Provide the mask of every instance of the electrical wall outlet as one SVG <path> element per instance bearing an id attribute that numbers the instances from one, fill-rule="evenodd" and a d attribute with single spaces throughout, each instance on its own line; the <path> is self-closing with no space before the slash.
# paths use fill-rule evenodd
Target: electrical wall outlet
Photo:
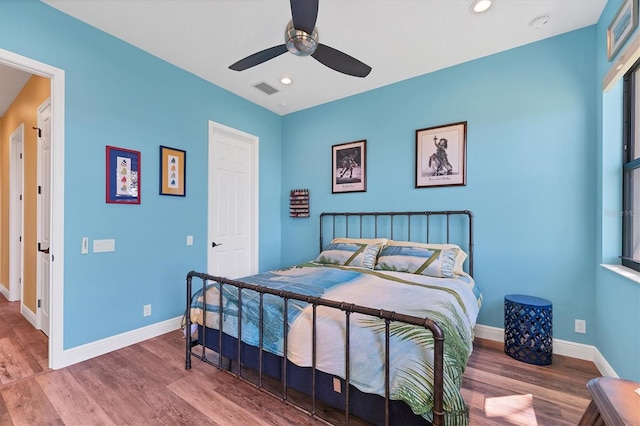
<path id="1" fill-rule="evenodd" d="M 186 245 L 188 246 L 192 246 L 193 244 L 193 237 L 192 235 L 188 235 L 186 238 Z"/>
<path id="2" fill-rule="evenodd" d="M 151 315 L 151 304 L 148 304 L 143 306 L 143 316 L 145 316 L 146 317 Z"/>
<path id="3" fill-rule="evenodd" d="M 575 320 L 575 332 L 578 333 L 586 334 L 586 320 L 576 319 Z"/>

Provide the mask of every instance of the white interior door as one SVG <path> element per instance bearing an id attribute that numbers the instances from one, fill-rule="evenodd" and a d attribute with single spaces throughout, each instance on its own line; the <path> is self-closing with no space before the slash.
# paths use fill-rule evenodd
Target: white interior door
<path id="1" fill-rule="evenodd" d="M 9 300 L 12 301 L 22 300 L 23 253 L 22 237 L 23 233 L 23 158 L 24 124 L 20 124 L 10 136 L 10 180 L 9 217 Z"/>
<path id="2" fill-rule="evenodd" d="M 231 278 L 238 278 L 257 273 L 258 267 L 258 138 L 232 128 L 210 121 L 209 128 L 208 219 L 208 234 L 207 269 L 209 274 Z"/>
<path id="3" fill-rule="evenodd" d="M 50 100 L 46 100 L 38 109 L 37 121 L 39 130 L 38 147 L 38 170 L 37 174 L 38 178 L 37 228 L 38 244 L 37 296 L 38 300 L 37 309 L 37 325 L 48 337 L 50 325 L 50 266 L 52 254 L 50 252 L 51 184 L 51 107 Z"/>

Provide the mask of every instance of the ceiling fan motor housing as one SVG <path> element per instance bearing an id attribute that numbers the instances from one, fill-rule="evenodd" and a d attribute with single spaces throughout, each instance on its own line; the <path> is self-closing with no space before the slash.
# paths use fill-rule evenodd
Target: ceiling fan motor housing
<path id="1" fill-rule="evenodd" d="M 296 29 L 293 24 L 293 20 L 290 20 L 285 31 L 285 44 L 289 52 L 290 52 L 297 56 L 308 56 L 314 53 L 318 45 L 318 32 L 315 26 L 311 35 L 301 30 Z"/>

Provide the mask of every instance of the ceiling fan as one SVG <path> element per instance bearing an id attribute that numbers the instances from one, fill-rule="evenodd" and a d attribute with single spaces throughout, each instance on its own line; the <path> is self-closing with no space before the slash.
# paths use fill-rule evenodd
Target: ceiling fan
<path id="1" fill-rule="evenodd" d="M 242 71 L 272 59 L 288 51 L 297 56 L 310 56 L 333 70 L 356 77 L 365 77 L 371 72 L 371 67 L 356 59 L 338 50 L 318 42 L 318 31 L 315 26 L 318 12 L 318 0 L 290 0 L 292 18 L 287 25 L 285 33 L 285 44 L 272 47 L 253 54 L 229 66 L 230 70 Z"/>

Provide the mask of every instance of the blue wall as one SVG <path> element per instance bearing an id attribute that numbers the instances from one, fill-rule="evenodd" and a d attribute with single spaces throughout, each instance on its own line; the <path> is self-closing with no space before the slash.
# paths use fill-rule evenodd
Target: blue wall
<path id="1" fill-rule="evenodd" d="M 595 344 L 595 333 L 590 327 L 587 334 L 574 334 L 574 318 L 580 318 L 594 324 L 594 285 L 593 268 L 595 232 L 594 214 L 596 203 L 595 192 L 596 103 L 595 84 L 595 26 L 573 32 L 286 116 L 283 120 L 283 195 L 291 188 L 309 188 L 313 216 L 323 211 L 471 209 L 475 215 L 475 277 L 485 297 L 479 320 L 480 324 L 503 327 L 503 298 L 506 294 L 523 293 L 547 298 L 554 303 L 554 334 L 556 338 L 590 344 Z M 415 129 L 467 120 L 467 185 L 462 187 L 414 189 L 415 157 Z M 331 145 L 367 138 L 367 193 L 331 194 Z M 317 220 L 290 219 L 283 208 L 283 263 L 292 263 L 315 257 L 317 253 Z"/>
<path id="2" fill-rule="evenodd" d="M 245 131 L 260 138 L 260 162 L 273 165 L 260 169 L 260 270 L 281 265 L 279 250 L 272 249 L 280 246 L 280 174 L 272 172 L 280 167 L 281 117 L 268 111 L 37 1 L 25 0 L 0 3 L 0 47 L 65 70 L 66 75 L 65 218 L 64 349 L 70 348 L 181 315 L 184 311 L 185 274 L 191 270 L 206 270 L 208 119 Z M 104 174 L 106 144 L 141 151 L 141 204 L 137 206 L 106 204 Z M 158 195 L 159 144 L 187 150 L 187 196 L 183 198 Z M 93 239 L 116 238 L 116 251 L 111 253 L 80 255 L 80 243 L 83 236 Z M 153 316 L 143 318 L 142 305 L 151 303 Z M 186 246 L 186 235 L 194 235 L 194 246 Z"/>
<path id="3" fill-rule="evenodd" d="M 622 170 L 622 81 L 607 93 L 602 93 L 602 81 L 613 64 L 607 60 L 606 47 L 606 34 L 607 28 L 621 4 L 622 0 L 610 0 L 604 10 L 597 25 L 596 62 L 596 85 L 598 117 L 602 117 L 598 131 L 596 156 L 598 176 L 597 189 L 596 228 L 597 232 L 595 270 L 595 319 L 597 337 L 596 346 L 620 377 L 640 382 L 640 284 L 600 267 L 600 263 L 619 264 L 618 258 L 621 248 L 621 217 L 615 213 L 622 210 L 621 182 Z"/>

